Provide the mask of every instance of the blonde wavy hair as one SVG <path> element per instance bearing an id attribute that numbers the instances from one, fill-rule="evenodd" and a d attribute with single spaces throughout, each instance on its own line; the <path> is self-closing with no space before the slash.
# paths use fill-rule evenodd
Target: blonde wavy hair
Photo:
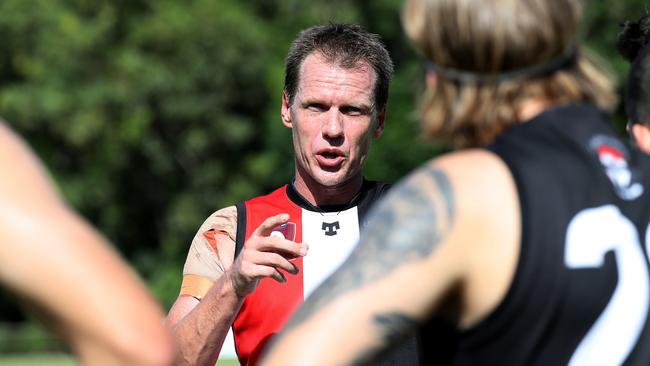
<path id="1" fill-rule="evenodd" d="M 407 0 L 402 13 L 402 22 L 408 36 L 426 58 L 438 66 L 436 85 L 425 93 L 420 108 L 424 137 L 447 139 L 456 147 L 474 147 L 487 145 L 505 129 L 518 122 L 517 115 L 523 102 L 533 99 L 545 101 L 549 106 L 580 102 L 591 103 L 609 112 L 618 104 L 612 75 L 606 67 L 577 44 L 578 27 L 581 17 L 581 6 L 577 0 Z M 575 60 L 568 66 L 549 73 L 528 78 L 515 78 L 502 81 L 469 83 L 455 81 L 445 76 L 445 69 L 455 69 L 483 75 L 496 75 L 543 64 L 560 57 L 573 48 L 577 48 Z"/>

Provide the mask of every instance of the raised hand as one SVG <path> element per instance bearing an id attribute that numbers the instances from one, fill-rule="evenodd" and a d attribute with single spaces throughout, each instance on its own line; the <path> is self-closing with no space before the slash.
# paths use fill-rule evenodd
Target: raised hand
<path id="1" fill-rule="evenodd" d="M 252 292 L 257 286 L 261 278 L 270 277 L 281 283 L 287 282 L 286 276 L 280 269 L 292 274 L 298 274 L 299 268 L 289 260 L 306 255 L 308 248 L 306 244 L 288 240 L 278 235 L 270 235 L 274 228 L 283 224 L 289 220 L 289 214 L 280 214 L 268 218 L 256 229 L 245 243 L 240 253 L 229 270 L 224 273 L 231 281 L 233 287 L 238 296 L 244 297 Z"/>

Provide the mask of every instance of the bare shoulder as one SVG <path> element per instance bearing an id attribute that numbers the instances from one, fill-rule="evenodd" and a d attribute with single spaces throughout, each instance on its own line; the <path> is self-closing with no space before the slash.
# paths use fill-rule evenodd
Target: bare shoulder
<path id="1" fill-rule="evenodd" d="M 464 303 L 467 305 L 461 319 L 460 327 L 468 327 L 480 320 L 500 303 L 512 282 L 518 261 L 521 230 L 521 216 L 517 189 L 513 178 L 506 164 L 496 155 L 485 150 L 470 150 L 446 156 L 432 163 L 447 174 L 455 194 L 457 214 L 455 222 L 457 226 L 450 235 L 450 241 L 455 247 L 453 251 L 461 263 L 462 273 Z"/>
<path id="2" fill-rule="evenodd" d="M 0 240 L 0 245 L 4 243 L 6 248 L 13 247 L 9 238 L 20 234 L 33 233 L 39 230 L 51 227 L 62 217 L 69 216 L 68 210 L 58 193 L 46 170 L 24 141 L 0 120 L 0 169 L 3 173 L 0 182 Z"/>
<path id="3" fill-rule="evenodd" d="M 504 232 L 518 225 L 519 213 L 517 190 L 509 169 L 499 157 L 489 151 L 476 149 L 451 153 L 429 161 L 418 168 L 393 189 L 385 204 L 397 216 L 404 218 L 411 216 L 422 216 L 430 218 L 429 222 L 436 225 L 440 234 L 445 233 L 443 242 L 460 247 L 459 253 L 464 253 L 467 245 L 475 245 L 484 241 L 478 241 L 473 236 L 496 236 L 503 237 Z M 430 235 L 432 230 L 424 221 L 418 225 Z M 428 243 L 432 240 L 415 240 L 411 243 Z M 408 222 L 417 222 L 416 218 L 409 218 Z"/>
<path id="4" fill-rule="evenodd" d="M 507 183 L 512 183 L 512 177 L 508 168 L 502 160 L 496 155 L 486 150 L 472 149 L 448 154 L 436 159 L 432 160 L 430 164 L 446 172 L 452 181 L 457 190 L 462 190 L 467 193 L 474 191 L 481 193 L 482 190 L 492 190 L 497 186 Z"/>
<path id="5" fill-rule="evenodd" d="M 496 155 L 486 150 L 468 150 L 446 155 L 440 158 L 432 160 L 429 164 L 436 169 L 444 172 L 453 188 L 459 220 L 457 223 L 462 226 L 467 225 L 474 226 L 485 222 L 491 225 L 500 225 L 503 221 L 501 216 L 507 213 L 512 214 L 518 214 L 518 199 L 516 186 L 510 171 L 504 162 Z"/>
<path id="6" fill-rule="evenodd" d="M 49 203 L 60 203 L 58 192 L 44 167 L 25 142 L 4 123 L 4 121 L 0 120 L 0 169 L 5 173 L 0 181 L 0 199 L 6 205 L 26 207 L 34 206 L 39 208 Z"/>
<path id="7" fill-rule="evenodd" d="M 409 201 L 409 196 L 419 195 L 418 203 L 424 208 L 433 206 L 439 210 L 441 204 L 448 209 L 446 214 L 453 219 L 454 227 L 472 224 L 474 220 L 485 221 L 487 217 L 495 217 L 494 213 L 504 209 L 504 206 L 516 204 L 517 200 L 517 193 L 513 178 L 508 168 L 500 158 L 489 151 L 476 149 L 457 152 L 445 155 L 431 160 L 421 166 L 404 179 L 394 190 L 391 200 L 391 205 L 397 207 Z"/>

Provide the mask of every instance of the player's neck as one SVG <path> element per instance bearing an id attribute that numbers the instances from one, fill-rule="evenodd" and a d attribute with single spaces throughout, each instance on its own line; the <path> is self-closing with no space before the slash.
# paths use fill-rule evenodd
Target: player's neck
<path id="1" fill-rule="evenodd" d="M 361 174 L 339 185 L 330 187 L 321 185 L 309 177 L 308 179 L 304 179 L 297 171 L 293 185 L 294 184 L 296 191 L 310 203 L 315 206 L 330 205 L 336 205 L 347 204 L 357 195 L 363 184 L 363 178 Z"/>
<path id="2" fill-rule="evenodd" d="M 516 111 L 518 120 L 524 122 L 532 119 L 544 111 L 552 106 L 547 100 L 538 98 L 530 98 L 522 102 L 520 106 Z"/>

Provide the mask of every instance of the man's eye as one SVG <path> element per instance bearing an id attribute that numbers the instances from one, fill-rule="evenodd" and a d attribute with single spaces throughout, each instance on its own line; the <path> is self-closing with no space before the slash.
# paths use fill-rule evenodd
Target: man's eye
<path id="1" fill-rule="evenodd" d="M 355 107 L 346 107 L 341 109 L 342 112 L 347 115 L 356 116 L 363 115 L 363 111 L 359 108 Z"/>
<path id="2" fill-rule="evenodd" d="M 311 103 L 313 104 L 309 104 L 307 107 L 309 110 L 321 112 L 327 110 L 327 109 L 324 105 L 316 103 Z"/>

